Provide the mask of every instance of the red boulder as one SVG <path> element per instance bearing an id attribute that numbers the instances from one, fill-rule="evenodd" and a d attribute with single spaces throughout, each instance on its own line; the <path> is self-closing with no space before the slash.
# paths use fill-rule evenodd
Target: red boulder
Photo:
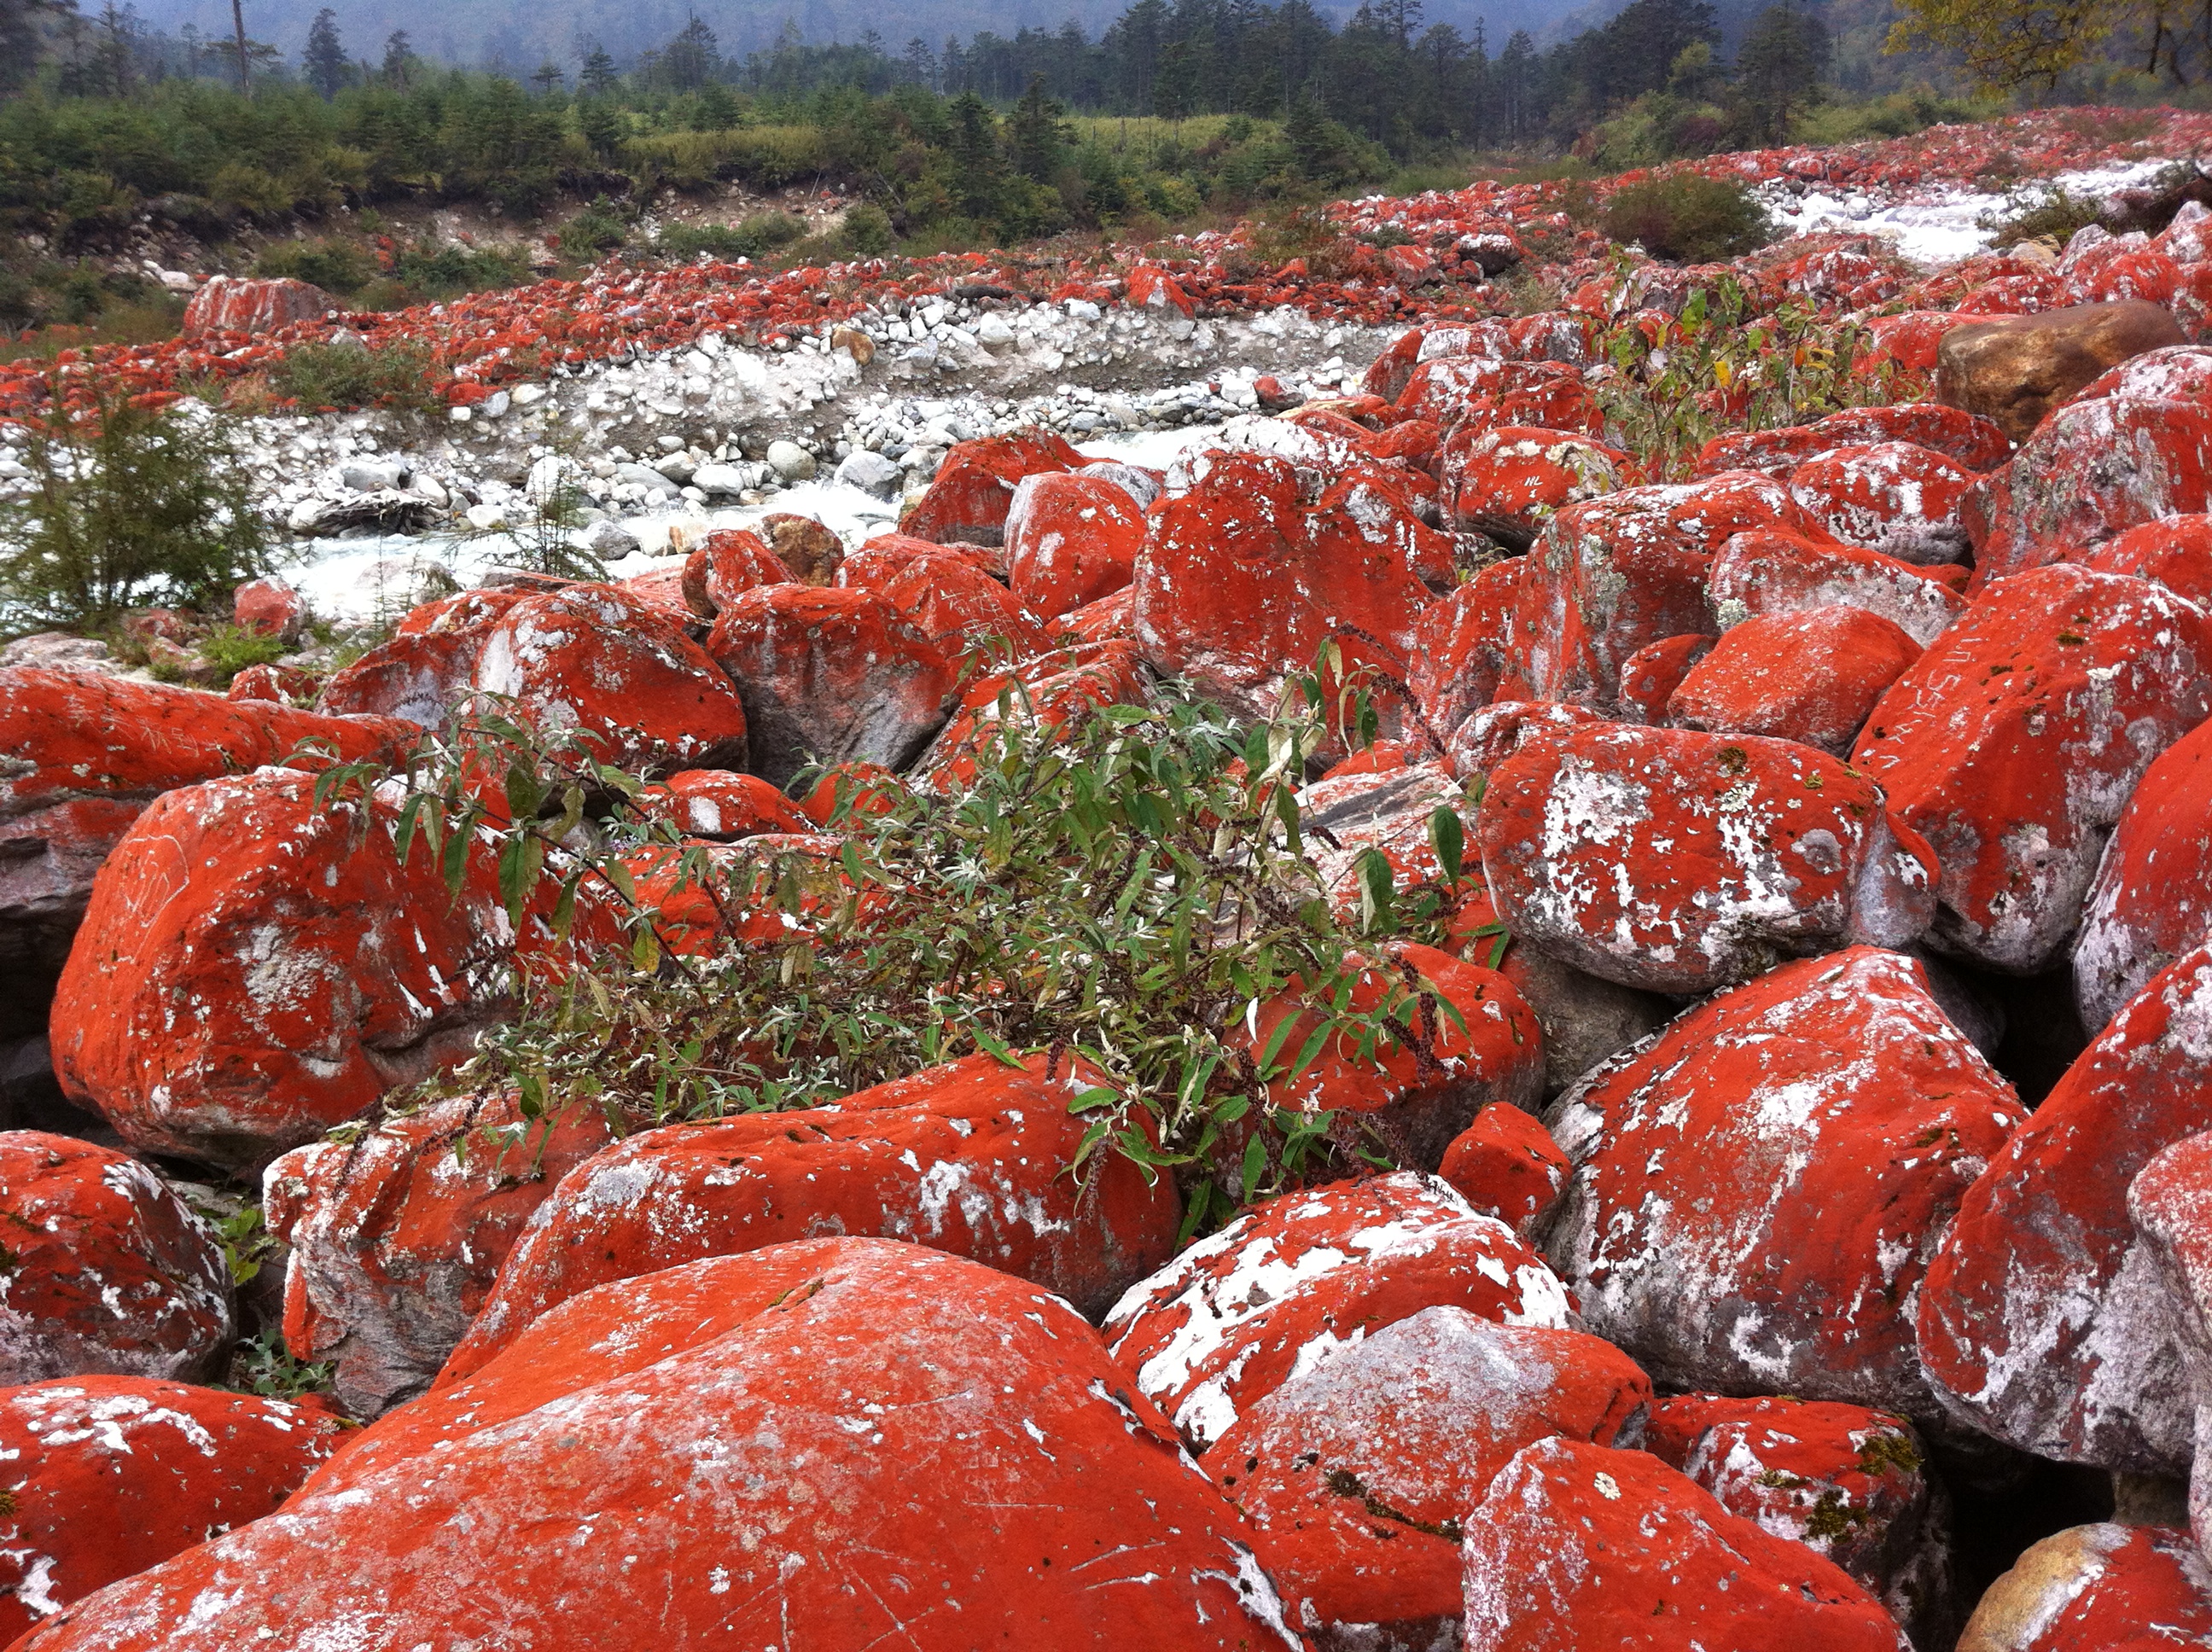
<path id="1" fill-rule="evenodd" d="M 0 1389 L 0 1489 L 8 1498 L 0 1513 L 0 1634 L 10 1640 L 111 1583 L 136 1576 L 209 1539 L 274 1512 L 335 1449 L 343 1424 L 325 1411 L 250 1395 L 139 1377 L 88 1376 Z"/>
<path id="2" fill-rule="evenodd" d="M 1838 605 L 1856 608 L 1895 623 L 1923 649 L 1954 623 L 1968 605 L 1950 579 L 1964 580 L 1964 569 L 1921 568 L 1879 553 L 1819 542 L 1796 534 L 1768 531 L 1747 532 L 1731 539 L 1712 562 L 1707 587 L 1711 608 L 1723 629 L 1756 616 L 1798 614 Z"/>
<path id="3" fill-rule="evenodd" d="M 1958 1642 L 1958 1652 L 2167 1652 L 2172 1647 L 2212 1645 L 2212 1573 L 2185 1531 L 2106 1522 L 2068 1528 L 2031 1546 L 1984 1593 Z"/>
<path id="4" fill-rule="evenodd" d="M 1504 1325 L 1559 1328 L 1568 1324 L 1569 1300 L 1551 1271 L 1495 1218 L 1479 1214 L 1443 1181 L 1409 1171 L 1286 1193 L 1246 1213 L 1129 1290 L 1104 1322 L 1115 1359 L 1200 1452 L 1228 1431 L 1248 1407 L 1329 1353 L 1430 1307 L 1456 1307 Z"/>
<path id="5" fill-rule="evenodd" d="M 2092 1042 L 1967 1193 L 1929 1269 L 1917 1309 L 1920 1359 L 1948 1407 L 1978 1429 L 2042 1456 L 2152 1474 L 2185 1474 L 2191 1461 L 2196 1400 L 2148 1258 L 2130 1227 L 2126 1200 L 2130 1181 L 2166 1146 L 2212 1127 L 2212 1090 L 2203 1082 L 2212 1040 L 2212 951 L 2200 945 L 2154 979 Z"/>
<path id="6" fill-rule="evenodd" d="M 316 804 L 309 775 L 266 769 L 167 793 L 140 817 L 104 865 L 58 994 L 52 1028 L 56 1072 L 73 1100 L 104 1115 L 134 1145 L 238 1169 L 253 1166 L 364 1111 L 391 1089 L 422 1079 L 467 1054 L 495 1004 L 514 945 L 488 855 L 472 855 L 459 900 L 451 897 L 434 858 L 418 843 L 404 867 L 395 848 L 396 811 L 382 802 Z M 535 918 L 526 920 L 526 945 L 538 933 Z"/>
<path id="7" fill-rule="evenodd" d="M 1497 1216 L 1526 1240 L 1551 1209 L 1565 1184 L 1570 1163 L 1537 1118 L 1509 1103 L 1499 1102 L 1486 1107 L 1447 1149 L 1437 1174 L 1479 1211 Z"/>
<path id="8" fill-rule="evenodd" d="M 1783 1392 L 1928 1417 L 1937 1410 L 1921 1371 L 1912 1315 L 1923 1272 L 1965 1193 L 2024 1115 L 2008 1088 L 1940 1010 L 1917 964 L 1900 955 L 1860 947 L 1835 957 L 1794 962 L 1685 1013 L 1652 1041 L 1593 1073 L 1559 1104 L 1552 1127 L 1575 1171 L 1546 1230 L 1547 1255 L 1580 1298 L 1587 1327 L 1621 1345 L 1665 1385 L 1723 1392 Z"/>
<path id="9" fill-rule="evenodd" d="M 216 1236 L 158 1176 L 134 1158 L 87 1142 L 36 1131 L 0 1132 L 0 1383 L 10 1385 L 98 1372 L 138 1378 L 194 1379 L 215 1373 L 227 1356 L 235 1331 L 229 1270 Z"/>
<path id="10" fill-rule="evenodd" d="M 1024 478 L 1016 489 L 1006 517 L 1005 544 L 1012 593 L 1031 613 L 1048 618 L 1069 613 L 1129 586 L 1146 538 L 1145 511 L 1123 487 L 1105 477 L 1042 471 Z"/>
<path id="11" fill-rule="evenodd" d="M 1960 507 L 1978 479 L 1973 473 L 1931 449 L 1899 440 L 1838 447 L 1797 466 L 1790 477 L 1790 493 L 1826 531 L 1846 544 L 1881 552 L 1917 565 L 1958 562 L 1967 546 Z"/>
<path id="12" fill-rule="evenodd" d="M 284 1330 L 286 1346 L 298 1360 L 336 1363 L 335 1392 L 352 1416 L 371 1418 L 424 1390 L 483 1306 L 498 1269 L 529 1219 L 567 1172 L 612 1139 L 607 1120 L 595 1105 L 576 1102 L 548 1118 L 525 1120 L 511 1097 L 444 1100 L 386 1122 L 349 1142 L 325 1140 L 293 1150 L 273 1163 L 264 1176 L 268 1231 L 289 1247 Z"/>
<path id="13" fill-rule="evenodd" d="M 129 681 L 101 673 L 0 669 L 0 720 L 13 762 L 0 776 L 0 974 L 24 986 L 50 984 L 64 963 L 102 863 L 140 812 L 166 791 L 281 762 L 311 740 L 327 743 L 344 762 L 390 752 L 412 741 L 414 730 L 392 721 L 319 715 L 259 701 L 235 702 L 197 689 Z M 20 1017 L 27 1032 L 43 1023 L 46 993 L 34 990 L 14 1008 L 0 1008 L 0 1028 Z"/>
<path id="14" fill-rule="evenodd" d="M 1838 605 L 1792 614 L 1756 616 L 1730 629 L 1685 676 L 1667 702 L 1667 720 L 1680 726 L 1718 733 L 1748 734 L 1796 741 L 1839 756 L 1847 756 L 1862 726 L 1885 691 L 1920 654 L 1920 647 L 1897 624 L 1860 608 Z"/>
<path id="15" fill-rule="evenodd" d="M 257 334 L 274 331 L 298 322 L 319 319 L 337 302 L 319 288 L 293 278 L 247 278 L 216 275 L 201 285 L 186 307 L 181 334 L 188 339 L 222 334 Z"/>
<path id="16" fill-rule="evenodd" d="M 1274 711 L 1287 672 L 1310 671 L 1325 642 L 1340 640 L 1348 669 L 1370 665 L 1401 681 L 1407 668 L 1415 623 L 1431 598 L 1385 517 L 1376 524 L 1372 540 L 1341 509 L 1305 508 L 1296 468 L 1279 458 L 1211 453 L 1198 463 L 1191 487 L 1157 506 L 1134 580 L 1137 637 L 1147 662 L 1245 714 L 1263 715 Z M 1385 732 L 1396 732 L 1394 712 Z"/>
<path id="17" fill-rule="evenodd" d="M 708 653 L 737 684 L 748 720 L 753 771 L 781 786 L 807 763 L 861 760 L 902 768 L 918 756 L 945 720 L 957 679 L 957 665 L 942 647 L 903 617 L 890 600 L 874 591 L 786 584 L 744 592 L 720 615 L 708 644 Z"/>
<path id="18" fill-rule="evenodd" d="M 1902 1418 L 1856 1406 L 1772 1397 L 1742 1399 L 1692 1394 L 1655 1403 L 1644 1446 L 1705 1489 L 1729 1512 L 1752 1521 L 1772 1535 L 1802 1543 L 1838 1565 L 1878 1598 L 1917 1645 L 1943 1644 L 1956 1630 L 1960 1613 L 1951 1574 L 1947 1497 L 1930 1470 L 1918 1431 Z"/>
<path id="19" fill-rule="evenodd" d="M 1784 956 L 1825 951 L 1858 941 L 1899 947 L 1919 935 L 1930 919 L 1936 868 L 1919 837 L 1892 817 L 1876 786 L 1839 761 L 1793 742 L 1605 724 L 1530 743 L 1491 771 L 1474 832 L 1492 899 L 1516 941 L 1594 975 L 1644 990 L 1695 993 L 1750 976 Z"/>
<path id="20" fill-rule="evenodd" d="M 2028 975 L 2047 965 L 2075 929 L 2106 841 L 2140 777 L 2160 751 L 2201 721 L 2212 706 L 2212 619 L 2148 581 L 2064 565 L 2039 569 L 1993 586 L 1898 679 L 1874 709 L 1854 750 L 1853 764 L 1879 783 L 1894 812 L 1928 839 L 1941 863 L 1935 938 L 1944 948 L 2002 970 Z"/>
<path id="21" fill-rule="evenodd" d="M 2148 579 L 2201 607 L 2212 608 L 2212 516 L 2190 515 L 2166 518 L 2126 530 L 2086 555 L 2070 558 L 2097 570 Z"/>
<path id="22" fill-rule="evenodd" d="M 2122 813 L 2100 863 L 2072 948 L 2075 992 L 2085 1029 L 2100 1029 L 2159 973 L 2212 932 L 2212 721 L 2206 721 L 2165 751 L 2145 771 Z"/>
<path id="23" fill-rule="evenodd" d="M 587 737 L 600 761 L 641 770 L 744 767 L 747 733 L 744 710 L 734 684 L 674 622 L 609 585 L 576 585 L 520 603 L 494 624 L 485 639 L 472 680 L 478 689 L 506 697 L 510 714 L 546 732 L 574 730 Z"/>
<path id="24" fill-rule="evenodd" d="M 1832 1562 L 1726 1510 L 1705 1491 L 1651 1455 L 1556 1437 L 1526 1447 L 1499 1474 L 1468 1522 L 1463 1552 L 1467 1652 L 1615 1652 L 1631 1647 L 1660 1652 L 1906 1652 L 1907 1644 L 1880 1604 Z"/>
<path id="25" fill-rule="evenodd" d="M 955 445 L 921 497 L 903 516 L 899 525 L 901 533 L 942 544 L 958 542 L 989 546 L 1000 546 L 1014 491 L 1024 478 L 1042 472 L 1073 471 L 1085 464 L 1084 455 L 1049 430 L 1031 427 L 1000 435 Z"/>
<path id="26" fill-rule="evenodd" d="M 1429 1308 L 1333 1352 L 1255 1403 L 1206 1455 L 1203 1466 L 1255 1528 L 1255 1546 L 1284 1595 L 1290 1622 L 1328 1645 L 1428 1646 L 1455 1642 L 1463 1610 L 1459 1540 L 1496 1474 L 1522 1447 L 1554 1436 L 1609 1446 L 1624 1429 L 1633 1430 L 1651 1398 L 1649 1381 L 1624 1354 L 1577 1331 L 1498 1326 L 1455 1307 Z"/>
<path id="27" fill-rule="evenodd" d="M 861 1648 L 874 1643 L 927 1652 L 1023 1644 L 1103 1651 L 1139 1646 L 1206 1652 L 1297 1647 L 1241 1517 L 1188 1462 L 1156 1411 L 1127 1391 L 1088 1325 L 1036 1285 L 959 1258 L 883 1241 L 825 1239 L 610 1285 L 563 1306 L 470 1384 L 398 1411 L 324 1469 L 283 1510 L 157 1566 L 48 1622 L 25 1652 L 249 1652 L 311 1646 L 361 1625 L 366 1647 L 530 1647 L 532 1652 L 598 1652 L 611 1647 Z"/>
<path id="28" fill-rule="evenodd" d="M 979 1055 L 851 1095 L 836 1106 L 799 1115 L 752 1114 L 641 1133 L 585 1161 L 564 1176 L 504 1266 L 487 1304 L 439 1381 L 444 1388 L 478 1370 L 551 1308 L 594 1286 L 712 1255 L 743 1253 L 826 1231 L 901 1238 L 984 1261 L 1041 1284 L 1095 1314 L 1171 1252 L 1180 1210 L 1166 1179 L 1148 1183 L 1129 1160 L 1109 1156 L 1090 1189 L 1062 1173 L 1081 1142 L 1086 1125 L 1066 1104 L 1086 1084 L 1066 1072 L 1048 1080 L 1041 1057 L 1019 1069 Z"/>

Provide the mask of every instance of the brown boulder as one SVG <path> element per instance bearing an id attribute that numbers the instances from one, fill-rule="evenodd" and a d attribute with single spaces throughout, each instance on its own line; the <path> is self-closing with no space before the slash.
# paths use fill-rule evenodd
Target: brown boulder
<path id="1" fill-rule="evenodd" d="M 2015 442 L 2025 441 L 2048 412 L 2118 362 L 2152 349 L 2187 342 L 2183 329 L 2168 310 L 2144 300 L 2084 305 L 1956 327 L 1943 334 L 1939 345 L 1935 397 L 1938 402 L 1989 417 Z"/>

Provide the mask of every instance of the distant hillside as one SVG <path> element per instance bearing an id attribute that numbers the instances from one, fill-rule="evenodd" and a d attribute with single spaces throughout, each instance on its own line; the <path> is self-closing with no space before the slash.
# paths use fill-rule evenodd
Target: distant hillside
<path id="1" fill-rule="evenodd" d="M 1121 11 L 1126 0 L 914 0 L 891 9 L 860 0 L 631 0 L 619 5 L 585 0 L 337 0 L 338 21 L 345 45 L 355 57 L 376 58 L 392 30 L 405 29 L 416 52 L 429 59 L 471 64 L 501 64 L 523 72 L 550 58 L 573 70 L 579 39 L 593 38 L 623 61 L 667 41 L 695 11 L 715 30 L 724 53 L 738 58 L 771 44 L 787 20 L 811 43 L 855 42 L 873 29 L 893 53 L 916 35 L 938 48 L 950 34 L 965 39 L 985 29 L 1009 36 L 1024 27 L 1056 30 L 1073 18 L 1094 37 Z M 1613 15 L 1625 0 L 1577 4 L 1575 0 L 1430 0 L 1424 21 L 1450 23 L 1469 36 L 1482 24 L 1493 56 L 1515 29 L 1527 28 L 1543 44 Z M 273 42 L 294 62 L 323 0 L 246 0 L 246 27 L 252 38 Z M 171 32 L 188 24 L 210 35 L 227 35 L 231 26 L 228 0 L 140 0 L 139 14 L 149 26 Z M 1316 9 L 1339 23 L 1353 8 L 1320 3 Z"/>

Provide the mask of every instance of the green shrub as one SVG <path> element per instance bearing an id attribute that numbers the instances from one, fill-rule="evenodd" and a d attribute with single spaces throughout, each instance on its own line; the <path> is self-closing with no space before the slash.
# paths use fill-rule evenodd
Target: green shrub
<path id="1" fill-rule="evenodd" d="M 511 287 L 529 280 L 532 274 L 526 256 L 519 250 L 506 248 L 470 248 L 451 242 L 437 245 L 420 241 L 398 253 L 391 276 L 406 289 L 428 299 L 444 299 L 471 292 Z"/>
<path id="2" fill-rule="evenodd" d="M 799 240 L 806 233 L 804 221 L 781 211 L 751 215 L 734 226 L 714 224 L 675 224 L 662 229 L 655 242 L 655 249 L 662 257 L 688 262 L 703 253 L 717 258 L 757 258 Z"/>
<path id="3" fill-rule="evenodd" d="M 843 247 L 854 255 L 869 258 L 884 256 L 892 251 L 896 240 L 893 226 L 888 215 L 873 203 L 862 202 L 848 210 L 837 235 Z"/>
<path id="4" fill-rule="evenodd" d="M 373 405 L 402 409 L 428 406 L 427 381 L 431 366 L 430 352 L 420 346 L 396 345 L 374 349 L 361 345 L 308 343 L 291 346 L 270 377 L 274 394 L 297 403 L 302 410 L 344 409 Z"/>
<path id="5" fill-rule="evenodd" d="M 25 430 L 24 463 L 30 473 L 28 495 L 0 501 L 0 629 L 17 633 L 50 625 L 86 629 L 109 623 L 127 608 L 150 603 L 191 604 L 262 572 L 269 544 L 268 528 L 252 507 L 250 480 L 222 417 L 194 402 L 173 410 L 148 410 L 94 386 L 93 405 L 75 417 L 58 417 Z"/>
<path id="6" fill-rule="evenodd" d="M 276 177 L 259 166 L 244 162 L 232 162 L 216 173 L 207 192 L 218 212 L 237 214 L 261 222 L 274 222 L 284 217 L 293 210 L 294 196 Z"/>
<path id="7" fill-rule="evenodd" d="M 604 197 L 599 197 L 558 228 L 562 250 L 573 255 L 611 251 L 622 246 L 628 239 L 629 228 Z"/>
<path id="8" fill-rule="evenodd" d="M 291 645 L 276 636 L 226 623 L 215 628 L 196 645 L 195 651 L 208 662 L 225 683 L 247 666 L 272 663 L 291 651 Z"/>
<path id="9" fill-rule="evenodd" d="M 331 240 L 289 240 L 271 243 L 256 258 L 254 274 L 266 277 L 287 277 L 303 281 L 331 293 L 351 295 L 367 284 L 377 273 L 374 261 L 363 249 L 346 242 Z"/>
<path id="10" fill-rule="evenodd" d="M 1734 258 L 1767 243 L 1775 234 L 1763 210 L 1746 184 L 1685 173 L 1619 188 L 1605 206 L 1601 222 L 1605 234 L 1618 243 L 1639 243 L 1652 257 L 1685 263 L 1706 263 Z"/>
<path id="11" fill-rule="evenodd" d="M 586 1103 L 629 1119 L 669 1121 L 812 1104 L 963 1055 L 1034 1051 L 1097 1074 L 1072 1105 L 1092 1121 L 1075 1169 L 1088 1175 L 1109 1151 L 1186 1182 L 1191 1225 L 1333 1158 L 1337 1169 L 1390 1160 L 1391 1145 L 1351 1120 L 1279 1105 L 1281 1084 L 1330 1048 L 1355 1061 L 1394 1046 L 1432 1054 L 1448 1010 L 1409 970 L 1367 976 L 1380 1000 L 1353 1008 L 1353 984 L 1387 941 L 1440 935 L 1464 853 L 1461 817 L 1440 807 L 1429 823 L 1444 881 L 1401 886 L 1379 852 L 1358 861 L 1359 901 L 1346 912 L 1326 898 L 1291 792 L 1322 739 L 1322 677 L 1304 676 L 1279 715 L 1252 726 L 1171 690 L 1055 726 L 1010 689 L 977 735 L 972 778 L 934 788 L 882 787 L 883 813 L 856 811 L 843 795 L 835 819 L 847 846 L 830 866 L 774 848 L 710 854 L 635 817 L 641 780 L 599 765 L 574 735 L 537 736 L 507 721 L 495 705 L 465 706 L 410 756 L 398 812 L 403 852 L 430 855 L 466 835 L 495 850 L 504 896 L 517 913 L 543 891 L 558 920 L 584 885 L 630 909 L 631 944 L 588 967 L 522 981 L 520 1013 L 443 1085 L 514 1085 L 531 1113 Z M 679 957 L 662 932 L 704 890 L 716 909 L 773 915 L 777 943 L 728 942 Z M 623 859 L 652 848 L 672 862 L 668 911 L 638 900 Z M 1256 1048 L 1244 1031 L 1261 1006 L 1297 990 L 1311 1019 Z M 387 772 L 369 762 L 325 772 L 318 795 L 348 797 Z M 576 828 L 593 795 L 618 800 L 596 850 Z M 507 776 L 498 819 L 472 776 Z M 1372 728 L 1356 702 L 1346 721 Z"/>

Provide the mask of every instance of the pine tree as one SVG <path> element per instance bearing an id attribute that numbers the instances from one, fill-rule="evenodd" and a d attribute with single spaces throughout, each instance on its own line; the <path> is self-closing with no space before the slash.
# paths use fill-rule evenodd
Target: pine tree
<path id="1" fill-rule="evenodd" d="M 613 58 L 602 46 L 594 40 L 582 59 L 579 79 L 579 90 L 586 96 L 601 97 L 614 89 L 620 80 Z"/>
<path id="2" fill-rule="evenodd" d="M 380 72 L 386 83 L 394 88 L 403 90 L 408 88 L 413 56 L 410 37 L 405 30 L 395 30 L 388 36 L 385 45 Z"/>
<path id="3" fill-rule="evenodd" d="M 951 125 L 949 145 L 952 171 L 951 186 L 963 215 L 980 220 L 993 218 L 997 213 L 1000 172 L 997 141 L 997 119 L 987 103 L 972 90 L 954 98 L 950 111 Z"/>
<path id="4" fill-rule="evenodd" d="M 937 63 L 935 55 L 922 37 L 915 36 L 907 43 L 901 58 L 905 78 L 912 84 L 934 90 L 937 82 Z"/>
<path id="5" fill-rule="evenodd" d="M 311 87 L 327 101 L 347 82 L 349 60 L 341 41 L 334 9 L 325 6 L 317 13 L 309 30 L 301 61 L 304 76 Z"/>
<path id="6" fill-rule="evenodd" d="M 541 95 L 549 96 L 565 85 L 565 72 L 550 59 L 544 62 L 530 77 L 532 83 L 537 87 Z"/>
<path id="7" fill-rule="evenodd" d="M 1016 106 L 1009 124 L 1008 135 L 1014 168 L 1023 175 L 1039 182 L 1050 182 L 1057 173 L 1073 136 L 1060 121 L 1061 107 L 1046 97 L 1042 75 L 1032 76 L 1026 92 Z"/>
<path id="8" fill-rule="evenodd" d="M 694 91 L 720 76 L 722 63 L 714 31 L 694 13 L 687 24 L 660 53 L 656 79 L 672 90 Z"/>
<path id="9" fill-rule="evenodd" d="M 1794 118 L 1817 100 L 1819 83 L 1827 67 L 1831 43 L 1826 26 L 1817 15 L 1778 5 L 1769 7 L 1754 20 L 1738 53 L 1736 65 L 1737 93 L 1747 116 L 1750 131 L 1759 141 L 1772 143 L 1786 143 Z"/>

